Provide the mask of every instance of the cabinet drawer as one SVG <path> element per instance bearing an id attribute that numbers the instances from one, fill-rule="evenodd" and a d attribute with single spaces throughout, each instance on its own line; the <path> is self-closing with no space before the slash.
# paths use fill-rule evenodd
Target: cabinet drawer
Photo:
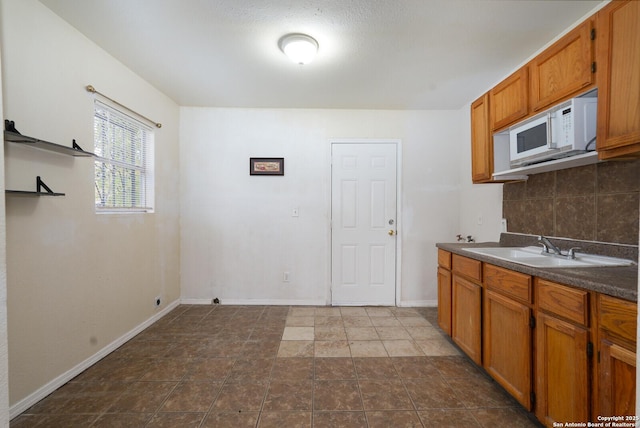
<path id="1" fill-rule="evenodd" d="M 484 264 L 484 283 L 487 288 L 494 290 L 506 295 L 527 303 L 532 303 L 532 277 L 528 275 L 506 269 L 489 264 Z"/>
<path id="2" fill-rule="evenodd" d="M 589 294 L 587 291 L 575 289 L 567 286 L 540 279 L 536 279 L 536 285 L 538 308 L 555 314 L 585 326 L 588 326 L 589 315 L 588 317 L 589 306 L 588 302 Z"/>
<path id="3" fill-rule="evenodd" d="M 451 270 L 451 253 L 447 251 L 440 249 L 438 249 L 438 265 L 443 268 Z"/>
<path id="4" fill-rule="evenodd" d="M 605 295 L 599 295 L 599 324 L 602 329 L 605 329 L 625 339 L 636 342 L 637 314 L 637 304 L 633 302 L 623 300 Z"/>
<path id="5" fill-rule="evenodd" d="M 481 282 L 482 276 L 482 264 L 480 261 L 472 259 L 455 254 L 452 254 L 452 267 L 453 271 L 457 273 L 465 276 L 476 281 Z"/>

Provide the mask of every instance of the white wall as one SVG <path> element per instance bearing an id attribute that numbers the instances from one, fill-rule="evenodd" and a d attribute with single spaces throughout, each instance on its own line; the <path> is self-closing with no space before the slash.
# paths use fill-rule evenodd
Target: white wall
<path id="1" fill-rule="evenodd" d="M 5 202 L 4 198 L 0 198 L 0 426 L 9 426 L 9 385 L 8 372 L 7 307 L 6 256 L 6 225 Z M 4 144 L 0 148 L 0 195 L 5 194 L 4 177 Z M 0 71 L 0 119 L 3 119 L 2 73 Z M 0 48 L 0 70 L 2 62 L 2 51 Z"/>
<path id="2" fill-rule="evenodd" d="M 23 134 L 70 146 L 73 138 L 86 150 L 93 150 L 93 95 L 84 90 L 88 83 L 122 103 L 163 124 L 162 129 L 156 131 L 156 210 L 154 214 L 120 215 L 96 215 L 94 211 L 93 162 L 91 158 L 72 158 L 6 143 L 6 188 L 35 190 L 35 178 L 38 174 L 55 191 L 66 192 L 66 197 L 6 198 L 9 379 L 12 413 L 51 388 L 68 373 L 159 313 L 153 304 L 155 296 L 162 295 L 164 306 L 179 299 L 178 106 L 96 46 L 36 0 L 0 0 L 4 105 L 4 117 L 14 121 Z"/>
<path id="3" fill-rule="evenodd" d="M 402 241 L 402 284 L 400 305 L 434 304 L 437 299 L 436 280 L 436 241 L 453 241 L 458 230 L 460 150 L 468 147 L 461 130 L 469 126 L 466 113 L 457 111 L 380 111 L 183 108 L 181 112 L 180 132 L 181 210 L 181 272 L 182 298 L 191 301 L 209 301 L 217 296 L 224 303 L 324 304 L 330 303 L 330 139 L 402 139 L 402 216 L 398 225 Z M 285 157 L 285 177 L 249 176 L 249 157 Z M 283 271 L 291 271 L 291 283 L 283 283 Z M 299 218 L 293 218 L 290 211 L 299 207 Z"/>

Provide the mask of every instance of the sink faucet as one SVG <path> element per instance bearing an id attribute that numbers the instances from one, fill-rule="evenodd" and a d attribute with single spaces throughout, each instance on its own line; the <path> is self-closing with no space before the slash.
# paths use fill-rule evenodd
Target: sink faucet
<path id="1" fill-rule="evenodd" d="M 549 239 L 544 236 L 540 235 L 539 237 L 538 235 L 538 241 L 540 245 L 542 245 L 544 254 L 545 253 L 553 253 L 557 255 L 562 255 L 561 251 L 559 248 L 549 241 Z"/>

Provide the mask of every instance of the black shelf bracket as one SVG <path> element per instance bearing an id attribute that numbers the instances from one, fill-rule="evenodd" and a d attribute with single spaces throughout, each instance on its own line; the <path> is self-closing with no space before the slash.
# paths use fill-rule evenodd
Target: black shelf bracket
<path id="1" fill-rule="evenodd" d="M 5 141 L 21 144 L 55 153 L 77 157 L 91 157 L 95 156 L 93 153 L 85 151 L 77 144 L 75 139 L 72 140 L 72 147 L 62 145 L 46 141 L 20 134 L 15 127 L 15 121 L 10 121 L 5 119 L 5 128 L 4 137 Z"/>
<path id="2" fill-rule="evenodd" d="M 21 135 L 19 131 L 15 128 L 15 123 L 16 122 L 5 119 L 5 130 L 11 132 Z"/>
<path id="3" fill-rule="evenodd" d="M 41 191 L 41 189 L 43 189 L 48 193 L 53 194 L 57 192 L 54 192 L 42 181 L 40 176 L 37 176 L 36 181 L 36 190 L 39 194 Z"/>
<path id="4" fill-rule="evenodd" d="M 12 190 L 6 189 L 5 192 L 7 194 L 17 196 L 31 197 L 50 196 L 65 196 L 65 193 L 60 193 L 52 191 L 52 189 L 43 182 L 40 176 L 36 176 L 36 191 L 16 190 Z"/>
<path id="5" fill-rule="evenodd" d="M 72 140 L 72 145 L 73 149 L 79 150 L 84 152 L 84 150 L 77 144 L 75 139 Z"/>

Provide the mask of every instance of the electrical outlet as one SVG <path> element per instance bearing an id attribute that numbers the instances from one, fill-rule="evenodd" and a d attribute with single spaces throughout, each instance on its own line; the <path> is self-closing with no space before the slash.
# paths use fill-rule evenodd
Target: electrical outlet
<path id="1" fill-rule="evenodd" d="M 290 282 L 290 272 L 286 271 L 284 272 L 283 273 L 283 282 Z"/>
<path id="2" fill-rule="evenodd" d="M 292 211 L 292 217 L 299 217 L 299 209 L 297 208 L 293 208 Z"/>
<path id="3" fill-rule="evenodd" d="M 161 297 L 162 296 L 158 296 L 154 299 L 154 303 L 155 307 L 160 307 L 162 302 Z"/>
<path id="4" fill-rule="evenodd" d="M 483 218 L 482 214 L 479 214 L 477 219 L 477 223 L 478 225 L 482 225 L 483 223 Z"/>

